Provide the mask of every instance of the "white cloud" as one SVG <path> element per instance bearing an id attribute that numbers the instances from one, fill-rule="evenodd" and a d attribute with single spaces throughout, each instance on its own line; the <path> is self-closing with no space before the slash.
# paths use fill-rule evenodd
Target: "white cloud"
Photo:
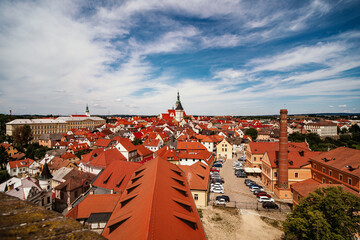
<path id="1" fill-rule="evenodd" d="M 345 104 L 343 105 L 338 105 L 339 108 L 346 108 L 348 106 Z"/>
<path id="2" fill-rule="evenodd" d="M 339 43 L 320 43 L 314 46 L 303 46 L 292 49 L 284 53 L 273 56 L 262 58 L 255 59 L 250 61 L 249 65 L 255 66 L 253 71 L 277 71 L 290 70 L 305 64 L 316 63 L 322 64 L 333 58 L 338 57 L 342 52 L 346 50 L 346 46 L 344 46 Z"/>

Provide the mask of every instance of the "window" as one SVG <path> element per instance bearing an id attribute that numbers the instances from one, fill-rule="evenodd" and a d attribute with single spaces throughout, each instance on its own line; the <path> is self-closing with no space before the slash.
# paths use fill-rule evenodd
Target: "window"
<path id="1" fill-rule="evenodd" d="M 42 198 L 42 205 L 40 206 L 44 206 L 45 205 L 44 202 L 44 198 Z"/>
<path id="2" fill-rule="evenodd" d="M 322 171 L 324 174 L 325 172 L 325 168 L 323 166 Z"/>
<path id="3" fill-rule="evenodd" d="M 298 178 L 298 173 L 295 173 L 295 178 Z"/>
<path id="4" fill-rule="evenodd" d="M 316 164 L 314 162 L 313 167 L 315 170 L 316 168 Z"/>
<path id="5" fill-rule="evenodd" d="M 274 177 L 277 177 L 277 172 L 274 172 Z"/>
<path id="6" fill-rule="evenodd" d="M 332 181 L 329 181 L 329 184 L 332 184 Z"/>
<path id="7" fill-rule="evenodd" d="M 49 195 L 47 198 L 47 203 L 50 203 L 51 202 L 50 197 Z"/>
<path id="8" fill-rule="evenodd" d="M 352 185 L 352 179 L 350 178 L 348 178 L 348 184 Z"/>
<path id="9" fill-rule="evenodd" d="M 325 178 L 322 178 L 322 183 L 326 183 L 326 182 Z"/>
<path id="10" fill-rule="evenodd" d="M 332 176 L 332 170 L 329 170 L 329 175 Z"/>
<path id="11" fill-rule="evenodd" d="M 198 194 L 194 194 L 194 200 L 198 200 Z"/>
<path id="12" fill-rule="evenodd" d="M 343 181 L 343 177 L 340 173 L 339 175 L 339 180 L 342 181 Z"/>
<path id="13" fill-rule="evenodd" d="M 316 179 L 316 174 L 313 174 L 313 179 Z"/>

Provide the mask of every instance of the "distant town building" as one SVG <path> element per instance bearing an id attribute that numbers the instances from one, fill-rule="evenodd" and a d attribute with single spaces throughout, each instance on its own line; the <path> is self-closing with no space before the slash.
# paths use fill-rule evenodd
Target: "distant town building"
<path id="1" fill-rule="evenodd" d="M 304 126 L 304 129 L 313 133 L 317 133 L 320 137 L 324 137 L 337 136 L 337 124 L 332 122 L 326 121 L 319 121 L 321 122 L 309 123 Z"/>
<path id="2" fill-rule="evenodd" d="M 78 128 L 83 128 L 94 129 L 96 126 L 105 124 L 106 120 L 99 117 L 91 117 L 87 106 L 86 115 L 72 115 L 68 117 L 49 118 L 39 119 L 16 119 L 10 122 L 6 123 L 6 135 L 12 136 L 16 128 L 27 125 L 31 128 L 33 136 L 33 142 L 37 142 L 40 138 L 40 136 L 44 134 L 65 133 L 71 129 Z"/>

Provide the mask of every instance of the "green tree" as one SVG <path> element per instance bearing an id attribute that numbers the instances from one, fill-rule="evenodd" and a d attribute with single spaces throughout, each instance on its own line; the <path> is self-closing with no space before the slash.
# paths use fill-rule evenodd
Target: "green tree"
<path id="1" fill-rule="evenodd" d="M 85 154 L 87 154 L 91 152 L 91 149 L 86 149 L 78 151 L 74 154 L 80 159 L 81 159 L 81 156 Z"/>
<path id="2" fill-rule="evenodd" d="M 283 224 L 285 235 L 285 239 L 292 239 L 296 240 L 305 239 L 339 239 L 337 240 L 354 239 L 355 234 L 360 232 L 360 217 L 359 213 L 360 209 L 360 197 L 348 192 L 344 192 L 341 187 L 318 188 L 315 192 L 310 193 L 308 197 L 303 199 L 290 215 L 288 215 L 286 220 Z"/>
<path id="3" fill-rule="evenodd" d="M 32 143 L 34 144 L 29 144 L 26 149 L 25 153 L 27 158 L 36 159 L 40 159 L 44 157 L 45 157 L 47 151 L 51 149 L 44 146 L 41 146 L 37 143 Z"/>
<path id="4" fill-rule="evenodd" d="M 17 148 L 22 149 L 26 146 L 27 146 L 30 141 L 31 141 L 33 137 L 32 132 L 30 126 L 26 125 L 16 128 L 13 134 L 14 143 Z"/>
<path id="5" fill-rule="evenodd" d="M 9 156 L 6 150 L 3 146 L 0 146 L 0 161 L 1 169 L 5 169 L 6 167 L 6 165 L 9 160 Z"/>
<path id="6" fill-rule="evenodd" d="M 253 140 L 257 140 L 256 139 L 258 135 L 258 133 L 256 129 L 254 128 L 250 128 L 246 130 L 245 135 L 246 135 L 250 136 Z"/>
<path id="7" fill-rule="evenodd" d="M 141 139 L 135 138 L 134 141 L 131 142 L 135 145 L 141 145 L 143 143 Z"/>

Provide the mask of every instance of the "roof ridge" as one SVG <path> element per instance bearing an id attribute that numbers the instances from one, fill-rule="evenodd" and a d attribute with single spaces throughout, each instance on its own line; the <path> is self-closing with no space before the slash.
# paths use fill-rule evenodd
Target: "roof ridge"
<path id="1" fill-rule="evenodd" d="M 155 160 L 155 167 L 154 165 L 155 170 L 155 172 L 154 170 L 155 175 L 153 178 L 153 185 L 152 192 L 151 197 L 152 195 L 151 202 L 151 207 L 148 224 L 146 226 L 147 230 L 146 232 L 147 234 L 146 239 L 154 239 L 154 238 L 148 236 L 152 236 L 153 234 L 153 232 L 151 226 L 151 221 L 156 218 L 152 218 L 153 213 L 157 212 L 156 211 L 155 206 L 156 206 L 156 202 L 155 198 L 157 198 L 157 192 L 156 192 L 158 181 L 157 182 L 158 172 L 160 173 L 159 168 L 159 162 L 161 158 L 158 155 L 157 159 L 153 159 Z M 151 230 L 151 234 L 150 232 Z"/>

